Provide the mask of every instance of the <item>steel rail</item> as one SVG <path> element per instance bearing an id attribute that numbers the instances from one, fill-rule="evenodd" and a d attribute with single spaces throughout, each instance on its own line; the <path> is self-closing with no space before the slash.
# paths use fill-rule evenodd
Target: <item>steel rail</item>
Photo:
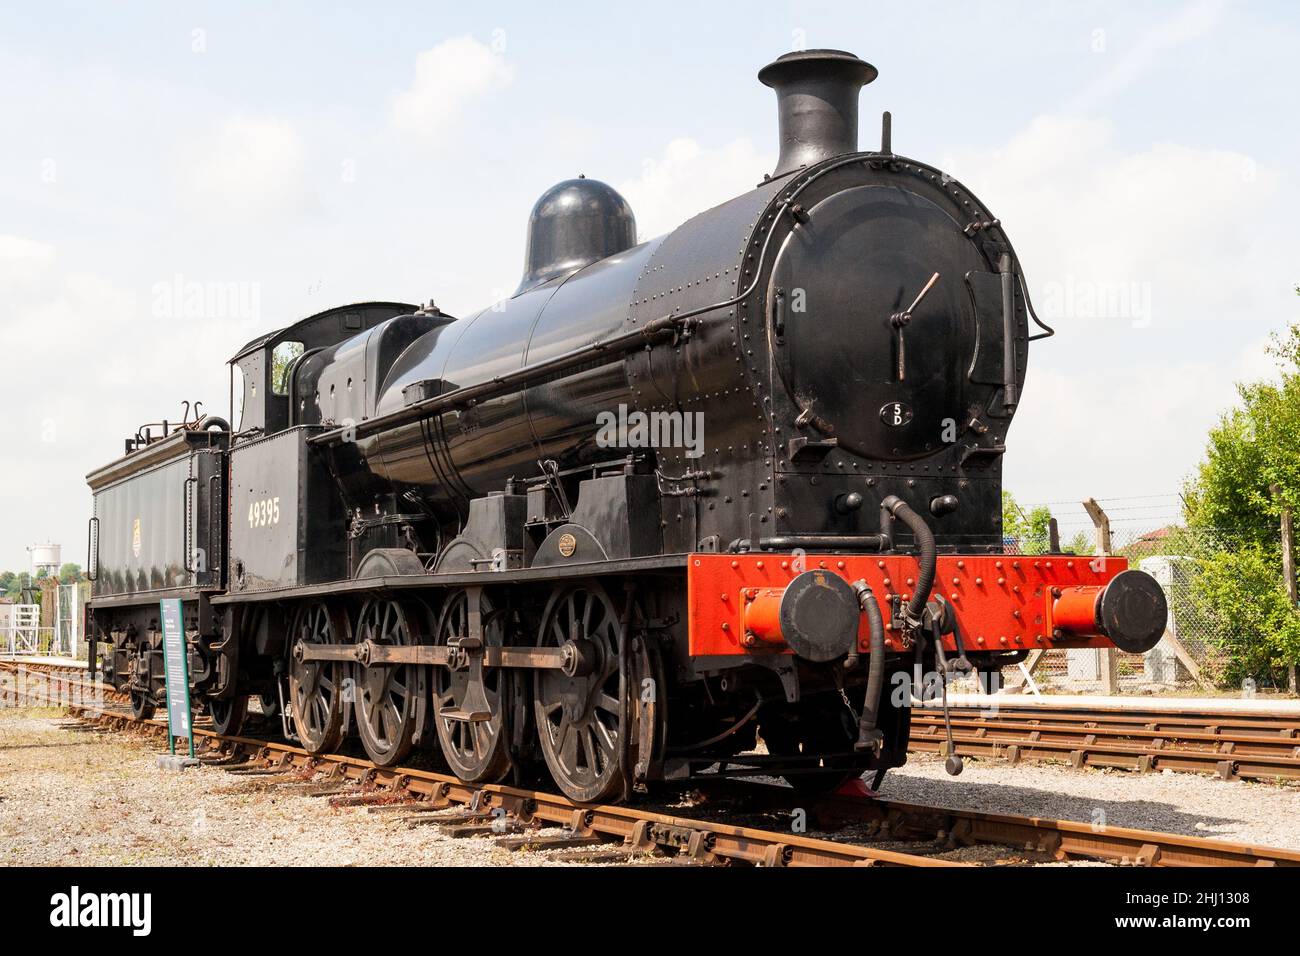
<path id="1" fill-rule="evenodd" d="M 450 776 L 416 768 L 381 768 L 363 759 L 337 754 L 316 755 L 286 743 L 223 734 L 195 727 L 195 740 L 206 742 L 205 754 L 221 751 L 251 754 L 240 768 L 285 773 L 296 771 L 326 774 L 329 779 L 354 782 L 370 789 L 382 788 L 438 808 L 462 805 L 488 822 L 505 813 L 515 825 L 549 825 L 566 827 L 573 837 L 603 837 L 637 851 L 668 850 L 694 862 L 710 864 L 743 863 L 767 866 L 896 866 L 949 867 L 966 865 L 920 855 L 845 843 L 646 811 L 627 806 L 579 805 L 558 794 L 498 785 L 472 785 Z M 28 694 L 31 699 L 66 707 L 73 716 L 119 730 L 131 730 L 165 737 L 170 731 L 165 720 L 138 720 L 129 714 L 85 706 L 67 706 L 65 701 Z"/>
<path id="2" fill-rule="evenodd" d="M 1153 729 L 1258 731 L 1283 733 L 1290 730 L 1300 737 L 1300 712 L 1280 710 L 1245 710 L 1208 708 L 1193 710 L 1168 710 L 1137 706 L 1132 707 L 1112 705 L 1085 706 L 1069 703 L 1069 697 L 1042 706 L 1010 702 L 995 697 L 989 699 L 989 706 L 962 704 L 955 704 L 950 708 L 953 715 L 996 716 L 1001 720 L 1030 721 L 1048 718 L 1056 720 L 1086 720 L 1101 725 L 1130 726 L 1135 724 Z M 927 704 L 923 707 L 914 707 L 914 713 L 938 713 L 937 704 Z"/>
<path id="3" fill-rule="evenodd" d="M 1142 717 L 1101 719 L 1088 712 L 1061 712 L 1040 707 L 1035 714 L 954 710 L 952 720 L 956 753 L 963 756 L 1006 759 L 1013 764 L 1022 760 L 1061 762 L 1077 767 L 1106 767 L 1144 772 L 1167 769 L 1180 772 L 1211 773 L 1225 779 L 1281 780 L 1300 779 L 1300 732 L 1282 720 L 1274 730 L 1232 728 L 1230 714 L 1208 714 L 1147 721 Z M 909 747 L 913 752 L 947 754 L 943 721 L 940 715 L 914 708 Z"/>
<path id="4" fill-rule="evenodd" d="M 90 692 L 117 703 L 125 703 L 129 701 L 129 697 L 126 693 L 118 691 L 107 683 L 87 680 L 88 674 L 85 668 L 40 662 L 9 661 L 0 661 L 0 673 L 21 673 L 25 671 L 51 683 L 60 691 L 65 689 Z M 0 695 L 7 693 L 8 688 L 0 681 Z M 66 701 L 72 696 L 64 697 L 57 692 L 54 697 Z"/>
<path id="5" fill-rule="evenodd" d="M 745 862 L 763 865 L 801 866 L 854 865 L 951 866 L 967 865 L 907 853 L 651 812 L 627 806 L 582 806 L 556 794 L 497 785 L 471 785 L 444 774 L 409 768 L 382 769 L 363 759 L 337 755 L 313 755 L 290 745 L 247 738 L 227 737 L 198 729 L 196 735 L 256 751 L 247 765 L 277 770 L 334 768 L 335 777 L 423 796 L 441 806 L 457 804 L 473 807 L 488 817 L 497 807 L 525 823 L 535 820 L 568 827 L 575 836 L 600 834 L 646 850 L 656 846 L 679 851 L 700 862 Z M 994 843 L 1060 860 L 1091 859 L 1132 866 L 1300 866 L 1300 851 L 1142 830 L 1033 817 L 924 806 L 871 798 L 833 796 L 814 801 L 811 810 L 821 820 L 888 823 L 887 833 L 901 839 L 946 841 L 953 846 Z M 774 785 L 721 780 L 721 788 L 745 787 L 748 795 L 762 793 L 792 806 L 800 802 L 792 790 Z M 116 719 L 127 725 L 139 722 L 119 715 Z"/>
<path id="6" fill-rule="evenodd" d="M 1083 858 L 1103 860 L 1124 865 L 1176 867 L 1201 866 L 1300 866 L 1300 851 L 1109 825 L 939 807 L 927 807 L 876 798 L 834 796 L 827 799 L 827 806 L 862 815 L 945 831 L 959 841 L 1029 846 L 1063 860 Z"/>
<path id="7" fill-rule="evenodd" d="M 206 744 L 202 754 L 240 760 L 238 768 L 271 774 L 308 773 L 417 801 L 425 808 L 466 807 L 485 822 L 506 815 L 515 826 L 553 825 L 566 828 L 574 838 L 600 838 L 636 850 L 668 850 L 696 863 L 746 863 L 769 866 L 968 866 L 923 855 L 648 811 L 628 806 L 581 806 L 558 794 L 501 785 L 469 785 L 452 776 L 416 768 L 380 768 L 363 759 L 337 754 L 314 755 L 289 744 L 195 728 L 195 737 Z M 883 799 L 835 795 L 812 801 L 801 800 L 791 789 L 776 785 L 724 778 L 703 786 L 708 793 L 741 793 L 750 807 L 760 802 L 796 809 L 803 803 L 819 823 L 874 823 L 879 832 L 898 839 L 942 841 L 953 847 L 978 844 L 1000 845 L 1062 861 L 1087 859 L 1132 866 L 1300 866 L 1300 851 L 1121 827 L 912 804 Z M 169 729 L 163 720 L 140 721 L 126 713 L 70 706 L 72 715 L 117 729 L 129 729 L 165 737 Z"/>
<path id="8" fill-rule="evenodd" d="M 976 716 L 955 712 L 952 716 L 952 726 L 983 736 L 1003 735 L 1022 740 L 1025 735 L 1038 734 L 1034 739 L 1074 740 L 1088 736 L 1126 741 L 1149 742 L 1156 751 L 1172 747 L 1209 752 L 1234 753 L 1280 757 L 1300 757 L 1300 736 L 1288 729 L 1281 732 L 1241 731 L 1197 728 L 1193 729 L 1137 723 L 1099 723 L 1086 719 L 1058 718 L 1054 715 L 1046 715 L 1040 720 L 1023 720 Z M 928 734 L 944 723 L 938 715 L 913 713 L 913 726 Z"/>
<path id="9" fill-rule="evenodd" d="M 626 806 L 576 804 L 558 794 L 501 785 L 468 784 L 448 775 L 410 767 L 381 768 L 364 759 L 337 754 L 315 755 L 287 743 L 220 734 L 196 727 L 196 739 L 210 742 L 206 753 L 250 754 L 239 768 L 279 773 L 306 772 L 418 799 L 424 806 L 437 808 L 466 807 L 488 822 L 505 814 L 513 824 L 564 826 L 573 837 L 603 837 L 636 850 L 668 849 L 697 863 L 722 864 L 735 862 L 767 866 L 892 866 L 948 867 L 968 865 L 907 853 L 653 812 Z M 119 728 L 144 729 L 165 736 L 168 728 L 162 720 L 138 721 L 126 714 L 71 708 L 74 715 Z"/>
<path id="10" fill-rule="evenodd" d="M 1059 861 L 1090 859 L 1128 866 L 1188 867 L 1193 866 L 1300 866 L 1300 851 L 1109 825 L 906 803 L 877 797 L 835 794 L 816 800 L 811 811 L 823 822 L 879 824 L 887 833 L 902 837 L 941 836 L 959 845 L 975 843 L 1021 847 Z M 799 801 L 788 788 L 773 784 L 727 779 L 706 787 L 715 792 L 741 794 L 748 801 L 790 806 Z"/>

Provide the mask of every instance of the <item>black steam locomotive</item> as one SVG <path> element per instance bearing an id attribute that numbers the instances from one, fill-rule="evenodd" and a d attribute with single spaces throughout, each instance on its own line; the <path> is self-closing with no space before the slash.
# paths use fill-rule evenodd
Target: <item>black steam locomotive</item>
<path id="1" fill-rule="evenodd" d="M 620 800 L 644 785 L 707 773 L 777 773 L 815 790 L 905 761 L 911 698 L 902 674 L 1000 668 L 1041 647 L 1112 646 L 1145 651 L 1161 636 L 1166 612 L 1160 588 L 1122 562 L 1003 553 L 1000 465 L 1025 376 L 1036 322 L 1012 245 L 997 218 L 957 181 L 892 151 L 887 113 L 878 151 L 857 150 L 857 97 L 877 70 L 848 52 L 818 50 L 785 54 L 758 74 L 778 95 L 781 147 L 777 167 L 762 183 L 663 236 L 637 245 L 632 209 L 610 186 L 579 177 L 544 193 L 529 219 L 525 276 L 512 298 L 458 321 L 430 305 L 372 302 L 327 310 L 248 344 L 231 360 L 233 423 L 207 416 L 128 439 L 125 457 L 88 476 L 95 496 L 90 565 L 96 581 L 89 615 L 106 674 L 146 716 L 163 697 L 159 597 L 182 597 L 193 693 L 222 733 L 240 728 L 250 703 L 314 753 L 337 748 L 354 734 L 375 764 L 395 765 L 415 747 L 432 750 L 462 779 L 482 783 L 545 769 L 574 801 Z"/>

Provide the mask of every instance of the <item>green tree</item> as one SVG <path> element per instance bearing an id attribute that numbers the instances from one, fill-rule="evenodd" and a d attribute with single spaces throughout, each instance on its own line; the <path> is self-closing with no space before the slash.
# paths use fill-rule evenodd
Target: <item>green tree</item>
<path id="1" fill-rule="evenodd" d="M 1038 506 L 1026 513 L 1016 501 L 1011 492 L 1004 489 L 1002 493 L 1002 522 L 1004 538 L 1011 538 L 1017 543 L 1021 552 L 1027 554 L 1043 554 L 1049 549 L 1049 524 L 1052 517 L 1050 509 L 1045 506 Z"/>
<path id="2" fill-rule="evenodd" d="M 1241 406 L 1226 412 L 1208 435 L 1205 457 L 1184 490 L 1186 523 L 1201 543 L 1197 572 L 1192 580 L 1193 600 L 1198 616 L 1214 623 L 1215 641 L 1226 657 L 1223 679 L 1234 683 L 1246 677 L 1268 683 L 1281 681 L 1284 667 L 1300 659 L 1300 614 L 1291 604 L 1283 578 L 1279 526 L 1282 507 L 1300 507 L 1300 322 L 1274 338 L 1269 351 L 1279 360 L 1280 380 L 1238 384 Z"/>
<path id="3" fill-rule="evenodd" d="M 62 565 L 58 574 L 58 578 L 61 584 L 69 584 L 79 581 L 81 577 L 81 569 L 78 563 L 68 562 Z"/>
<path id="4" fill-rule="evenodd" d="M 1069 543 L 1063 546 L 1063 550 L 1080 555 L 1094 554 L 1096 545 L 1094 538 L 1085 531 L 1077 531 L 1071 539 Z"/>
<path id="5" fill-rule="evenodd" d="M 0 572 L 0 585 L 4 590 L 4 596 L 14 601 L 18 601 L 21 597 L 21 592 L 23 588 L 32 584 L 31 575 L 27 572 L 7 572 Z"/>
<path id="6" fill-rule="evenodd" d="M 1300 620 L 1280 583 L 1278 547 L 1249 542 L 1230 550 L 1214 550 L 1199 560 L 1190 591 L 1189 622 L 1193 631 L 1212 634 L 1215 653 L 1204 668 L 1221 684 L 1240 687 L 1248 677 L 1260 684 L 1282 685 L 1286 666 L 1295 661 L 1300 648 Z"/>

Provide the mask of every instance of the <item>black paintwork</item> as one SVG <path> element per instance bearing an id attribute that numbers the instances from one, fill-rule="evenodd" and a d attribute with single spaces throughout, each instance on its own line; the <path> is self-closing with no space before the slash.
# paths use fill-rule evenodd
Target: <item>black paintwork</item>
<path id="1" fill-rule="evenodd" d="M 797 578 L 781 608 L 783 630 L 796 653 L 691 658 L 684 581 L 686 552 L 815 544 L 820 551 L 912 549 L 904 527 L 881 528 L 881 501 L 896 495 L 928 518 L 940 549 L 1001 551 L 1001 459 L 1025 374 L 1030 336 L 1018 261 L 996 218 L 964 187 L 932 167 L 894 154 L 886 133 L 879 151 L 858 152 L 857 92 L 875 77 L 874 67 L 840 51 L 809 51 L 783 56 L 759 74 L 776 92 L 782 149 L 774 175 L 659 238 L 636 244 L 633 213 L 618 192 L 595 180 L 566 180 L 542 195 L 530 216 L 523 282 L 514 296 L 458 321 L 429 306 L 377 301 L 329 309 L 248 344 L 232 361 L 243 373 L 242 419 L 210 449 L 148 445 L 94 475 L 104 560 L 92 613 L 100 638 L 112 634 L 118 671 L 156 645 L 156 587 L 194 596 L 202 585 L 228 592 L 187 606 L 196 688 L 213 697 L 271 690 L 292 638 L 289 623 L 305 601 L 326 601 L 344 632 L 368 600 L 394 600 L 426 628 L 450 588 L 475 587 L 506 613 L 512 643 L 535 643 L 538 612 L 566 582 L 603 577 L 645 648 L 655 648 L 672 689 L 669 748 L 718 739 L 678 761 L 684 766 L 753 741 L 754 728 L 728 736 L 758 693 L 764 732 L 803 721 L 813 750 L 843 750 L 837 727 L 846 686 L 860 694 L 865 675 L 836 669 L 854 640 L 857 600 L 839 576 Z M 703 420 L 698 442 L 647 447 L 627 434 L 610 441 L 598 420 L 631 413 Z M 1119 642 L 1164 620 L 1148 587 L 1136 581 L 1098 611 Z M 159 538 L 135 564 L 120 550 L 134 502 L 145 497 Z M 903 762 L 908 709 L 884 708 L 885 749 L 872 767 Z M 185 571 L 182 537 L 196 535 L 220 560 L 205 578 Z M 272 388 L 273 352 L 281 342 L 302 343 L 282 395 Z M 188 532 L 179 482 L 191 473 L 199 478 Z"/>
<path id="2" fill-rule="evenodd" d="M 1143 653 L 1155 645 L 1165 630 L 1168 613 L 1167 599 L 1163 590 L 1152 576 L 1129 568 L 1114 578 L 1100 596 L 1097 603 L 1096 618 L 1100 630 L 1124 651 Z"/>
<path id="3" fill-rule="evenodd" d="M 252 441 L 237 444 L 230 454 L 230 589 L 234 592 L 253 591 L 285 586 L 303 586 L 347 577 L 347 522 L 341 500 L 322 453 L 307 446 L 306 438 L 320 427 L 298 426 Z"/>
<path id="4" fill-rule="evenodd" d="M 276 346 L 285 342 L 301 343 L 304 352 L 296 364 L 301 365 L 308 361 L 315 350 L 328 348 L 352 338 L 397 315 L 415 312 L 415 306 L 397 303 L 360 303 L 325 310 L 278 331 L 248 342 L 230 361 L 239 367 L 242 375 L 242 413 L 231 423 L 237 432 L 274 433 L 305 417 L 309 422 L 307 398 L 310 394 L 315 406 L 314 383 L 303 381 L 293 391 L 293 395 L 277 393 L 273 386 L 272 354 Z M 296 367 L 291 373 L 291 382 L 296 372 Z M 291 414 L 291 404 L 297 407 Z"/>
<path id="5" fill-rule="evenodd" d="M 587 265 L 623 251 L 636 244 L 636 225 L 632 210 L 624 198 L 614 189 L 598 181 L 579 178 L 562 182 L 546 191 L 534 206 L 528 221 L 524 275 L 516 294 L 556 278 L 570 274 Z"/>
<path id="6" fill-rule="evenodd" d="M 847 53 L 811 51 L 780 58 L 760 74 L 777 91 L 783 152 L 776 176 L 657 239 L 633 247 L 634 219 L 618 193 L 595 180 L 567 180 L 540 199 L 530 221 L 525 280 L 516 296 L 462 320 L 396 303 L 369 303 L 328 310 L 249 344 L 234 359 L 244 373 L 243 417 L 234 445 L 232 588 L 247 591 L 351 577 L 371 550 L 409 548 L 427 566 L 462 567 L 504 549 L 512 562 L 562 563 L 558 536 L 574 533 L 607 559 L 724 548 L 737 541 L 840 535 L 851 549 L 878 531 L 879 502 L 895 493 L 923 512 L 936 497 L 955 497 L 957 507 L 934 524 L 942 548 L 1000 548 L 1000 458 L 1013 408 L 1002 383 L 1023 383 L 1029 324 L 1017 281 L 1009 284 L 1013 369 L 1005 369 L 1002 267 L 1017 268 L 996 219 L 955 180 L 890 152 L 856 153 L 856 93 L 875 71 Z M 696 448 L 601 446 L 596 416 L 621 410 L 702 417 L 703 438 Z M 487 384 L 585 349 L 591 359 L 454 407 L 369 428 L 415 404 Z M 606 354 L 595 346 L 684 314 L 693 322 L 627 353 Z M 304 343 L 283 397 L 271 389 L 271 353 L 286 340 Z M 283 526 L 247 528 L 247 507 L 260 496 L 280 498 Z M 941 276 L 900 332 L 894 320 L 935 272 Z M 305 449 L 303 429 L 272 438 L 293 425 L 333 435 L 318 457 Z M 528 507 L 473 504 L 508 490 Z"/>
<path id="7" fill-rule="evenodd" d="M 226 432 L 191 429 L 176 432 L 87 476 L 92 490 L 97 531 L 87 566 L 93 576 L 92 599 L 157 597 L 156 592 L 223 587 L 224 582 L 225 456 L 229 438 Z"/>
<path id="8" fill-rule="evenodd" d="M 835 50 L 808 50 L 784 54 L 759 72 L 758 79 L 777 92 L 780 149 L 775 176 L 780 176 L 836 156 L 856 151 L 858 141 L 858 97 L 861 87 L 876 79 L 877 69 L 852 54 Z"/>

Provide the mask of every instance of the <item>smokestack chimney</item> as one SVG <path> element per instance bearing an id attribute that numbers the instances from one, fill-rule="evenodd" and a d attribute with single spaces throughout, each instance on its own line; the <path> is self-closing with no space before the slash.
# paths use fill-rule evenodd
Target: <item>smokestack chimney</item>
<path id="1" fill-rule="evenodd" d="M 758 72 L 758 80 L 777 91 L 781 151 L 773 176 L 780 176 L 831 157 L 857 151 L 858 98 L 861 87 L 873 81 L 878 74 L 877 69 L 850 53 L 836 50 L 820 49 L 787 53 Z"/>

